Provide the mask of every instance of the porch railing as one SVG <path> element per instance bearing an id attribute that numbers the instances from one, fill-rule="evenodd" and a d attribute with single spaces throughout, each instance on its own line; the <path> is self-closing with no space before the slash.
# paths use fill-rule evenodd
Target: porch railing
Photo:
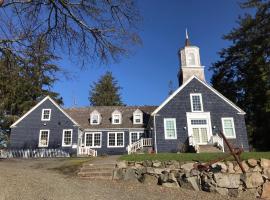
<path id="1" fill-rule="evenodd" d="M 224 153 L 224 141 L 222 137 L 221 137 L 217 134 L 212 136 L 210 141 L 212 144 L 216 144 L 220 149 L 221 147 L 221 149 Z"/>
<path id="2" fill-rule="evenodd" d="M 128 155 L 129 154 L 131 154 L 137 152 L 137 150 L 142 149 L 144 147 L 151 147 L 152 145 L 152 138 L 142 138 L 137 141 L 127 146 Z"/>
<path id="3" fill-rule="evenodd" d="M 78 155 L 91 156 L 96 157 L 97 155 L 97 151 L 92 149 L 89 147 L 78 147 Z"/>

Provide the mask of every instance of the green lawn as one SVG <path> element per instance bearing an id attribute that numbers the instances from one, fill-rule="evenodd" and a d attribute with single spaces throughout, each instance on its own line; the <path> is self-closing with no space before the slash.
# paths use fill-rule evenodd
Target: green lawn
<path id="1" fill-rule="evenodd" d="M 199 161 L 204 162 L 219 158 L 224 156 L 226 154 L 220 153 L 179 153 L 181 154 L 173 153 L 160 153 L 158 154 L 140 154 L 124 155 L 120 157 L 120 160 L 135 161 L 153 160 L 166 161 L 170 160 L 187 161 Z M 262 158 L 270 159 L 270 152 L 246 152 L 241 154 L 241 159 L 244 160 L 251 158 L 259 159 Z M 232 156 L 226 160 L 233 160 Z"/>

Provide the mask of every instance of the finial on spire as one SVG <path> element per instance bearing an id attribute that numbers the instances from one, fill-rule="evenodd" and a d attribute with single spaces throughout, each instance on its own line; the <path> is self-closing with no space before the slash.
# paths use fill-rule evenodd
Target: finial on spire
<path id="1" fill-rule="evenodd" d="M 186 27 L 186 35 L 185 46 L 190 46 L 190 42 L 187 29 Z"/>

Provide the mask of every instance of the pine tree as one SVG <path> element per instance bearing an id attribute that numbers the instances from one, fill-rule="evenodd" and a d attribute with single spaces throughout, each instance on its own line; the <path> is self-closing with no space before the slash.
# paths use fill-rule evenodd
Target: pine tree
<path id="1" fill-rule="evenodd" d="M 232 42 L 231 46 L 222 50 L 220 54 L 221 59 L 212 66 L 214 73 L 211 81 L 214 87 L 217 89 L 230 99 L 236 103 L 246 111 L 246 119 L 248 132 L 251 144 L 258 150 L 270 150 L 270 65 L 270 2 L 261 0 L 250 0 L 242 4 L 242 8 L 253 8 L 256 12 L 254 15 L 250 14 L 245 15 L 239 19 L 239 26 L 235 28 L 223 38 Z"/>
<path id="2" fill-rule="evenodd" d="M 113 76 L 111 72 L 106 72 L 99 80 L 98 82 L 94 82 L 90 87 L 89 97 L 90 105 L 95 106 L 118 106 L 123 105 L 119 91 L 121 88 L 118 84 L 118 83 Z"/>
<path id="3" fill-rule="evenodd" d="M 0 53 L 0 131 L 1 135 L 0 144 L 3 138 L 8 138 L 3 136 L 3 134 L 9 135 L 9 128 L 12 123 L 44 97 L 48 95 L 56 99 L 58 103 L 62 104 L 62 98 L 59 98 L 59 94 L 51 91 L 51 88 L 57 79 L 56 78 L 56 73 L 59 72 L 60 68 L 52 63 L 57 58 L 48 50 L 46 41 L 41 40 L 37 40 L 32 42 L 26 54 L 25 53 L 22 60 L 13 55 L 11 51 L 5 51 Z"/>

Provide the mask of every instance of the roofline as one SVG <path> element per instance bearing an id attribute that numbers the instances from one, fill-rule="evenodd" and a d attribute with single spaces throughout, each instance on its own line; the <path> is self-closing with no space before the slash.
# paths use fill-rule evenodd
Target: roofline
<path id="1" fill-rule="evenodd" d="M 246 114 L 242 109 L 237 106 L 231 101 L 224 96 L 219 92 L 211 86 L 209 85 L 205 82 L 199 79 L 197 76 L 194 75 L 191 77 L 181 86 L 172 94 L 166 99 L 165 100 L 157 109 L 153 111 L 151 115 L 153 116 L 157 114 L 171 99 L 175 96 L 190 82 L 195 78 L 196 79 L 200 82 L 217 95 L 234 108 L 240 113 L 237 114 Z"/>
<path id="2" fill-rule="evenodd" d="M 81 126 L 72 118 L 57 104 L 50 96 L 46 96 L 45 98 L 38 103 L 27 112 L 21 117 L 10 126 L 10 128 L 12 128 L 16 127 L 16 125 L 32 112 L 41 105 L 41 104 L 47 100 L 50 100 L 61 112 L 73 122 L 76 126 Z"/>

